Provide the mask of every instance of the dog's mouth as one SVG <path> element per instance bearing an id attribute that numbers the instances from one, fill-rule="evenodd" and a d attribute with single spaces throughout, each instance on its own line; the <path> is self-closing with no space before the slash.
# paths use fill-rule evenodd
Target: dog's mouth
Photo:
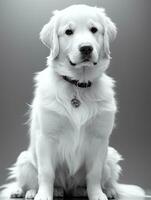
<path id="1" fill-rule="evenodd" d="M 91 59 L 87 58 L 83 59 L 79 62 L 75 63 L 72 61 L 71 60 L 68 56 L 68 58 L 69 62 L 71 66 L 75 66 L 79 65 L 83 66 L 81 65 L 88 66 L 93 65 L 97 65 L 97 62 L 93 62 Z"/>
<path id="2" fill-rule="evenodd" d="M 73 63 L 69 57 L 69 61 L 70 65 L 75 66 L 76 66 L 76 63 Z"/>

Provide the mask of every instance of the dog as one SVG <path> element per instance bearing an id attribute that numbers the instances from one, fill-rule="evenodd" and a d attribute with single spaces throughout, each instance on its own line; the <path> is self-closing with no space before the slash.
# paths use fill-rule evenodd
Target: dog
<path id="1" fill-rule="evenodd" d="M 78 186 L 86 186 L 89 200 L 106 200 L 109 198 L 116 198 L 123 194 L 133 193 L 137 196 L 144 196 L 144 191 L 140 188 L 136 186 L 127 186 L 119 184 L 118 181 L 121 170 L 119 163 L 122 157 L 115 149 L 109 146 L 109 141 L 114 125 L 117 108 L 114 89 L 115 81 L 105 73 L 110 63 L 110 42 L 115 39 L 117 32 L 116 26 L 108 16 L 103 8 L 92 7 L 87 5 L 73 5 L 60 11 L 55 11 L 49 22 L 45 25 L 40 33 L 40 39 L 50 50 L 50 54 L 47 61 L 47 68 L 35 75 L 35 87 L 34 98 L 31 106 L 29 123 L 30 129 L 30 143 L 28 149 L 20 154 L 15 164 L 11 169 L 10 178 L 15 180 L 6 186 L 7 195 L 11 188 L 10 196 L 14 198 L 18 197 L 33 198 L 36 200 L 53 200 L 54 186 L 61 186 L 67 192 Z"/>

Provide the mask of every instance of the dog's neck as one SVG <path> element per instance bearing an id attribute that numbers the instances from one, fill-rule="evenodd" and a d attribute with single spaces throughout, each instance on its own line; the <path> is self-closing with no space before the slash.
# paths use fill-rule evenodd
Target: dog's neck
<path id="1" fill-rule="evenodd" d="M 71 84 L 75 85 L 76 87 L 85 88 L 91 87 L 92 83 L 91 81 L 85 82 L 79 82 L 81 81 L 74 79 L 69 78 L 71 77 L 66 76 L 62 76 L 63 79 Z"/>

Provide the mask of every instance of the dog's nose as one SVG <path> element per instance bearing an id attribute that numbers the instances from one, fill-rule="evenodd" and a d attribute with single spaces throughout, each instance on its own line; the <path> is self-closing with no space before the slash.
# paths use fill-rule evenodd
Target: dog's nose
<path id="1" fill-rule="evenodd" d="M 82 55 L 87 56 L 88 56 L 92 53 L 93 49 L 94 48 L 90 45 L 84 45 L 79 48 L 79 49 Z"/>

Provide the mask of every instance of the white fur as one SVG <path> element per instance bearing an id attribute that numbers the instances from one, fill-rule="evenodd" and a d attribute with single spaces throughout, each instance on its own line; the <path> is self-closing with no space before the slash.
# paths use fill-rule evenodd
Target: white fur
<path id="1" fill-rule="evenodd" d="M 109 44 L 110 40 L 115 38 L 116 34 L 116 27 L 109 17 L 107 17 L 104 10 L 100 8 L 91 7 L 84 5 L 76 5 L 67 8 L 61 11 L 57 11 L 48 23 L 45 25 L 40 34 L 40 38 L 45 45 L 50 48 L 51 52 L 48 58 L 48 67 L 44 70 L 36 75 L 35 80 L 35 89 L 34 98 L 31 106 L 30 123 L 30 144 L 28 150 L 21 153 L 14 167 L 11 172 L 14 179 L 13 186 L 12 197 L 17 196 L 35 197 L 35 200 L 51 200 L 53 197 L 53 190 L 54 184 L 64 187 L 67 190 L 78 185 L 87 185 L 87 192 L 90 200 L 105 200 L 109 197 L 120 195 L 121 189 L 120 185 L 117 183 L 121 169 L 118 163 L 122 158 L 113 148 L 109 147 L 109 140 L 114 124 L 115 114 L 117 109 L 114 94 L 114 80 L 105 74 L 105 70 L 109 67 L 110 55 Z M 81 81 L 92 81 L 92 86 L 89 88 L 79 88 L 62 79 L 62 74 Z M 93 50 L 91 59 L 87 62 L 82 62 L 79 50 L 79 45 L 92 45 Z M 72 106 L 70 101 L 75 95 L 81 102 L 80 107 L 76 108 Z M 65 34 L 66 29 L 74 29 L 74 34 L 70 36 Z M 94 25 L 98 30 L 94 35 L 90 30 Z M 7 185 L 7 189 L 12 189 L 12 185 Z M 70 60 L 77 65 L 72 67 Z M 138 193 L 143 196 L 143 192 Z"/>

